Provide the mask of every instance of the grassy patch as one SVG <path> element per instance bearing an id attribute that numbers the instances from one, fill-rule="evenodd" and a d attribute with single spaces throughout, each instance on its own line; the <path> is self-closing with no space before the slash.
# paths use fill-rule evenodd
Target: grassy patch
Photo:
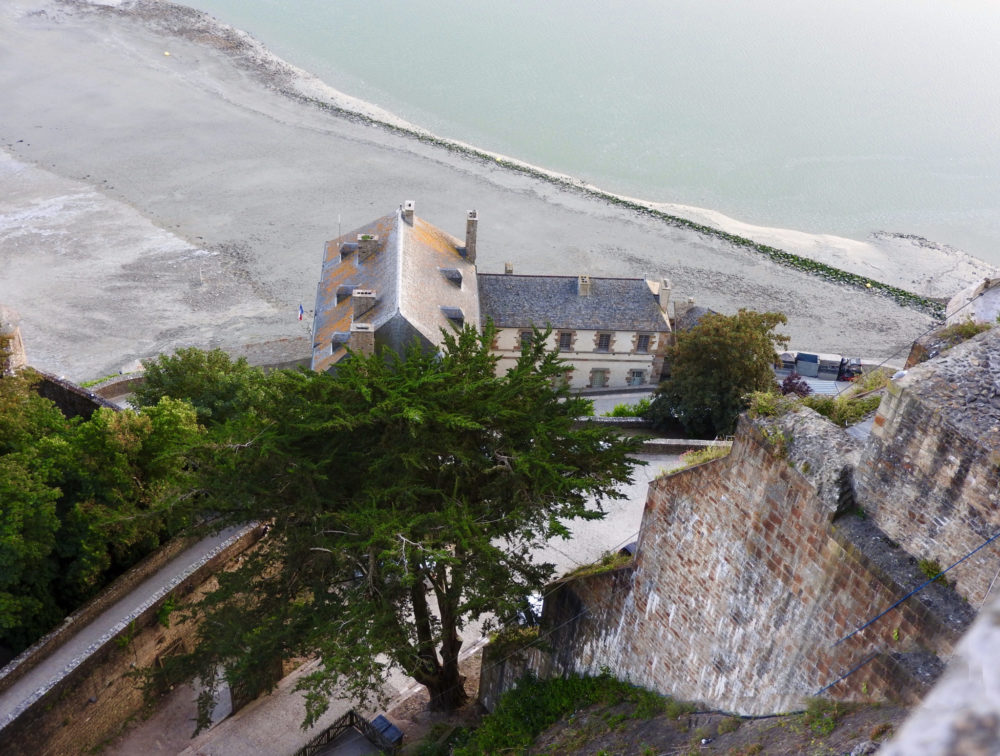
<path id="1" fill-rule="evenodd" d="M 947 349 L 992 328 L 991 324 L 977 322 L 969 320 L 945 327 L 939 332 L 938 337 Z"/>
<path id="2" fill-rule="evenodd" d="M 605 552 L 600 559 L 596 562 L 578 567 L 568 573 L 563 577 L 570 578 L 576 578 L 600 574 L 616 569 L 625 565 L 631 561 L 632 557 L 628 554 Z"/>
<path id="3" fill-rule="evenodd" d="M 574 677 L 541 681 L 533 676 L 528 676 L 521 680 L 516 687 L 502 697 L 495 711 L 484 718 L 481 725 L 464 745 L 454 749 L 455 756 L 474 756 L 485 753 L 520 752 L 530 746 L 540 733 L 566 715 L 595 704 L 634 704 L 634 710 L 622 719 L 648 719 L 663 713 L 668 699 L 657 694 L 614 679 L 607 672 L 595 677 Z M 602 721 L 602 726 L 618 726 L 619 722 Z M 587 736 L 594 734 L 587 727 Z"/>
<path id="4" fill-rule="evenodd" d="M 858 706 L 821 698 L 811 698 L 807 704 L 806 711 L 801 715 L 803 724 L 816 735 L 826 736 L 833 732 L 840 720 L 847 714 L 855 710 Z"/>
<path id="5" fill-rule="evenodd" d="M 696 450 L 691 450 L 682 454 L 680 458 L 681 464 L 678 466 L 667 471 L 668 475 L 709 461 L 727 456 L 731 452 L 732 443 L 724 444 L 715 445 Z"/>

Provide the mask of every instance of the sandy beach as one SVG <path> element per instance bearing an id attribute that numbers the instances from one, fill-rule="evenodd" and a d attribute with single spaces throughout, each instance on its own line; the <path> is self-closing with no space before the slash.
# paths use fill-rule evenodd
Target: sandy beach
<path id="1" fill-rule="evenodd" d="M 479 210 L 479 270 L 498 273 L 509 260 L 517 272 L 664 277 L 672 279 L 675 295 L 729 314 L 742 307 L 783 311 L 793 348 L 902 359 L 911 341 L 933 323 L 930 316 L 865 291 L 835 284 L 772 263 L 750 251 L 616 206 L 572 186 L 555 184 L 349 115 L 348 108 L 388 122 L 393 117 L 343 96 L 270 55 L 252 39 L 199 13 L 155 0 L 101 4 L 52 0 L 5 0 L 0 15 L 0 300 L 20 311 L 29 359 L 35 366 L 81 381 L 120 371 L 147 357 L 185 345 L 243 350 L 265 343 L 269 362 L 304 358 L 324 241 L 390 211 L 406 199 L 416 200 L 417 215 L 459 236 L 467 209 Z M 945 298 L 994 269 L 962 253 L 904 237 L 857 241 L 747 226 L 700 209 L 669 206 L 666 210 L 916 292 Z"/>

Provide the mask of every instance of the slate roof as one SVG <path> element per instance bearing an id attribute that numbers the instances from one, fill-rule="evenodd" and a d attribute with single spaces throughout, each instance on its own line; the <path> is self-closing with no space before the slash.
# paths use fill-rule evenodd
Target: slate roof
<path id="1" fill-rule="evenodd" d="M 327 242 L 314 312 L 312 369 L 323 371 L 345 356 L 345 351 L 331 346 L 346 341 L 353 319 L 353 303 L 350 294 L 354 289 L 374 289 L 377 298 L 375 306 L 360 316 L 356 322 L 373 324 L 380 339 L 379 329 L 400 315 L 431 344 L 440 342 L 440 328 L 454 328 L 454 311 L 461 310 L 466 324 L 480 325 L 475 266 L 465 260 L 464 243 L 417 217 L 407 223 L 401 209 Z M 377 250 L 363 261 L 358 262 L 357 237 L 363 233 L 378 237 Z M 389 344 L 401 350 L 406 344 Z"/>
<path id="2" fill-rule="evenodd" d="M 478 278 L 481 316 L 484 322 L 489 317 L 499 328 L 521 328 L 534 325 L 542 329 L 548 325 L 555 329 L 573 329 L 664 332 L 669 330 L 656 298 L 645 281 L 641 279 L 591 277 L 591 293 L 587 296 L 578 295 L 578 278 L 574 276 L 535 276 L 479 273 Z"/>

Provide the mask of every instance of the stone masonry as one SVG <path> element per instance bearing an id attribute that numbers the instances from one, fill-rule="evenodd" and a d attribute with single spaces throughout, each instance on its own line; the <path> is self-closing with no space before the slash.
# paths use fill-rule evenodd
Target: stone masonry
<path id="1" fill-rule="evenodd" d="M 937 358 L 911 368 L 905 376 L 891 384 L 875 418 L 873 430 L 858 468 L 857 487 L 860 501 L 882 531 L 917 558 L 937 561 L 943 567 L 954 563 L 1000 531 L 1000 328 L 996 327 L 944 352 Z M 1000 539 L 948 573 L 948 578 L 957 581 L 957 590 L 975 606 L 981 605 L 1000 567 Z"/>
<path id="2" fill-rule="evenodd" d="M 573 672 L 596 673 L 604 666 L 619 678 L 671 695 L 742 714 L 762 714 L 794 709 L 822 690 L 842 700 L 917 700 L 943 666 L 935 654 L 947 654 L 972 619 L 973 610 L 949 589 L 936 582 L 863 631 L 839 641 L 924 581 L 913 558 L 890 541 L 871 521 L 856 517 L 853 480 L 862 445 L 810 410 L 802 409 L 778 419 L 751 422 L 743 418 L 730 456 L 657 479 L 650 486 L 636 557 L 631 565 L 612 572 L 564 582 L 546 598 L 543 631 L 550 653 L 531 648 L 521 664 L 484 665 L 483 686 L 488 706 L 524 665 L 543 676 Z"/>

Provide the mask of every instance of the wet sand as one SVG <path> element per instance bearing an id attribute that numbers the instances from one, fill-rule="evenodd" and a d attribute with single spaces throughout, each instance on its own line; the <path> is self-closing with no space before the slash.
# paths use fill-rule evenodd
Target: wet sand
<path id="1" fill-rule="evenodd" d="M 663 277 L 672 279 L 675 295 L 729 314 L 742 307 L 786 312 L 793 348 L 897 359 L 932 322 L 928 316 L 878 295 L 825 281 L 766 261 L 748 250 L 617 207 L 569 186 L 561 186 L 352 117 L 330 106 L 354 105 L 297 69 L 284 65 L 245 35 L 220 27 L 202 14 L 156 1 L 99 5 L 51 0 L 5 0 L 0 18 L 0 301 L 18 310 L 31 363 L 80 381 L 116 372 L 143 358 L 186 345 L 238 350 L 268 342 L 273 362 L 304 357 L 324 242 L 414 199 L 417 215 L 461 237 L 467 209 L 479 210 L 479 269 L 498 273 L 509 260 L 517 272 Z M 762 229 L 755 231 L 798 251 L 908 289 L 944 296 L 978 278 L 989 267 L 953 252 L 905 239 L 858 247 L 859 243 Z M 300 302 L 308 314 L 297 321 Z"/>

